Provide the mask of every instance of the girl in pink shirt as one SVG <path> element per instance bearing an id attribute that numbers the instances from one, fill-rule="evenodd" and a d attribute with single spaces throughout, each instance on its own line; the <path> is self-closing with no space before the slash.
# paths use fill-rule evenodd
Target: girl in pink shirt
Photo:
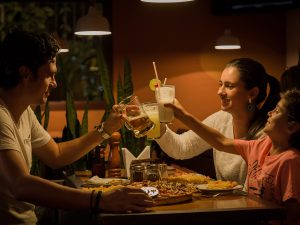
<path id="1" fill-rule="evenodd" d="M 246 160 L 248 167 L 248 180 L 247 184 L 249 193 L 265 199 L 279 203 L 287 208 L 287 219 L 283 224 L 296 224 L 300 225 L 300 181 L 299 177 L 300 173 L 300 90 L 292 90 L 283 94 L 281 99 L 274 110 L 268 113 L 269 118 L 263 131 L 268 135 L 264 138 L 259 140 L 235 140 L 227 138 L 217 131 L 207 126 L 185 110 L 177 100 L 172 104 L 165 105 L 174 109 L 175 116 L 201 137 L 214 147 L 222 151 L 235 154 L 239 154 Z M 255 86 L 253 92 L 257 91 Z"/>

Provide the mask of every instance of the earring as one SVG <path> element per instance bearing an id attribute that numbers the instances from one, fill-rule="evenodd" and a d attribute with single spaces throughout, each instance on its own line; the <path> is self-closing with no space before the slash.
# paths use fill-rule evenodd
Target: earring
<path id="1" fill-rule="evenodd" d="M 256 105 L 253 103 L 251 98 L 249 98 L 249 101 L 247 105 L 246 110 L 248 112 L 252 112 L 256 109 Z"/>

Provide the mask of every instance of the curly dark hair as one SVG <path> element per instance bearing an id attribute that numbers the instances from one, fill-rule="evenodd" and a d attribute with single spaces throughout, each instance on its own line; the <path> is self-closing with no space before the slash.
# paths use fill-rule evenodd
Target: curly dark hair
<path id="1" fill-rule="evenodd" d="M 280 81 L 281 87 L 281 91 L 284 92 L 291 89 L 295 88 L 300 90 L 300 65 L 298 64 L 299 65 L 292 66 L 285 70 L 281 76 Z"/>
<path id="2" fill-rule="evenodd" d="M 248 133 L 246 139 L 256 139 L 257 134 L 264 126 L 266 122 L 268 117 L 267 113 L 275 108 L 277 103 L 280 99 L 280 85 L 278 80 L 272 76 L 267 74 L 264 67 L 258 62 L 252 59 L 246 58 L 238 58 L 234 59 L 227 64 L 226 67 L 236 67 L 240 74 L 240 79 L 245 85 L 245 89 L 249 90 L 257 86 L 259 90 L 258 96 L 253 100 L 256 106 L 262 105 L 261 107 L 257 107 L 255 114 L 251 121 L 248 129 Z M 267 93 L 267 87 L 269 83 L 269 93 Z"/>
<path id="3" fill-rule="evenodd" d="M 280 78 L 281 91 L 284 92 L 288 90 L 295 89 L 296 89 L 300 90 L 300 50 L 298 45 L 298 61 L 297 65 L 292 66 L 286 69 L 282 74 Z"/>
<path id="4" fill-rule="evenodd" d="M 15 30 L 6 35 L 0 46 L 0 87 L 6 89 L 14 88 L 18 85 L 22 77 L 22 76 L 19 72 L 19 68 L 22 66 L 27 66 L 32 72 L 35 77 L 36 73 L 39 67 L 56 56 L 60 49 L 59 45 L 53 37 L 46 33 L 37 34 L 35 33 L 19 30 Z"/>

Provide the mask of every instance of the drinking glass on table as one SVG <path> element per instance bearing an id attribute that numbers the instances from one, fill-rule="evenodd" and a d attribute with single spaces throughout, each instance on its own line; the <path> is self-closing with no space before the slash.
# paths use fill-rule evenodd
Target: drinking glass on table
<path id="1" fill-rule="evenodd" d="M 152 139 L 154 139 L 160 137 L 160 122 L 159 118 L 158 103 L 148 102 L 142 104 L 143 108 L 150 119 L 154 124 L 155 125 L 153 129 L 150 130 L 147 134 L 147 138 Z"/>
<path id="2" fill-rule="evenodd" d="M 173 85 L 162 85 L 164 86 L 157 87 L 155 90 L 156 102 L 157 100 L 158 105 L 160 122 L 167 123 L 169 123 L 173 121 L 174 119 L 174 114 L 173 109 L 165 107 L 164 104 L 169 103 L 173 103 L 175 96 L 175 86 Z"/>
<path id="3" fill-rule="evenodd" d="M 137 96 L 129 96 L 120 102 L 119 104 L 122 116 L 123 121 L 124 120 L 126 128 L 133 131 L 135 136 L 137 138 L 145 136 L 150 130 L 154 128 L 155 124 L 151 121 L 141 105 Z"/>

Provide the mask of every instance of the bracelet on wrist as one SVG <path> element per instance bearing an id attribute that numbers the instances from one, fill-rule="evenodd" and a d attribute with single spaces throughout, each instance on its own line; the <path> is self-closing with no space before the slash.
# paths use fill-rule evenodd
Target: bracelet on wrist
<path id="1" fill-rule="evenodd" d="M 104 123 L 103 121 L 100 125 L 96 126 L 95 127 L 96 130 L 101 136 L 104 140 L 109 139 L 111 135 L 107 133 L 104 129 Z"/>

